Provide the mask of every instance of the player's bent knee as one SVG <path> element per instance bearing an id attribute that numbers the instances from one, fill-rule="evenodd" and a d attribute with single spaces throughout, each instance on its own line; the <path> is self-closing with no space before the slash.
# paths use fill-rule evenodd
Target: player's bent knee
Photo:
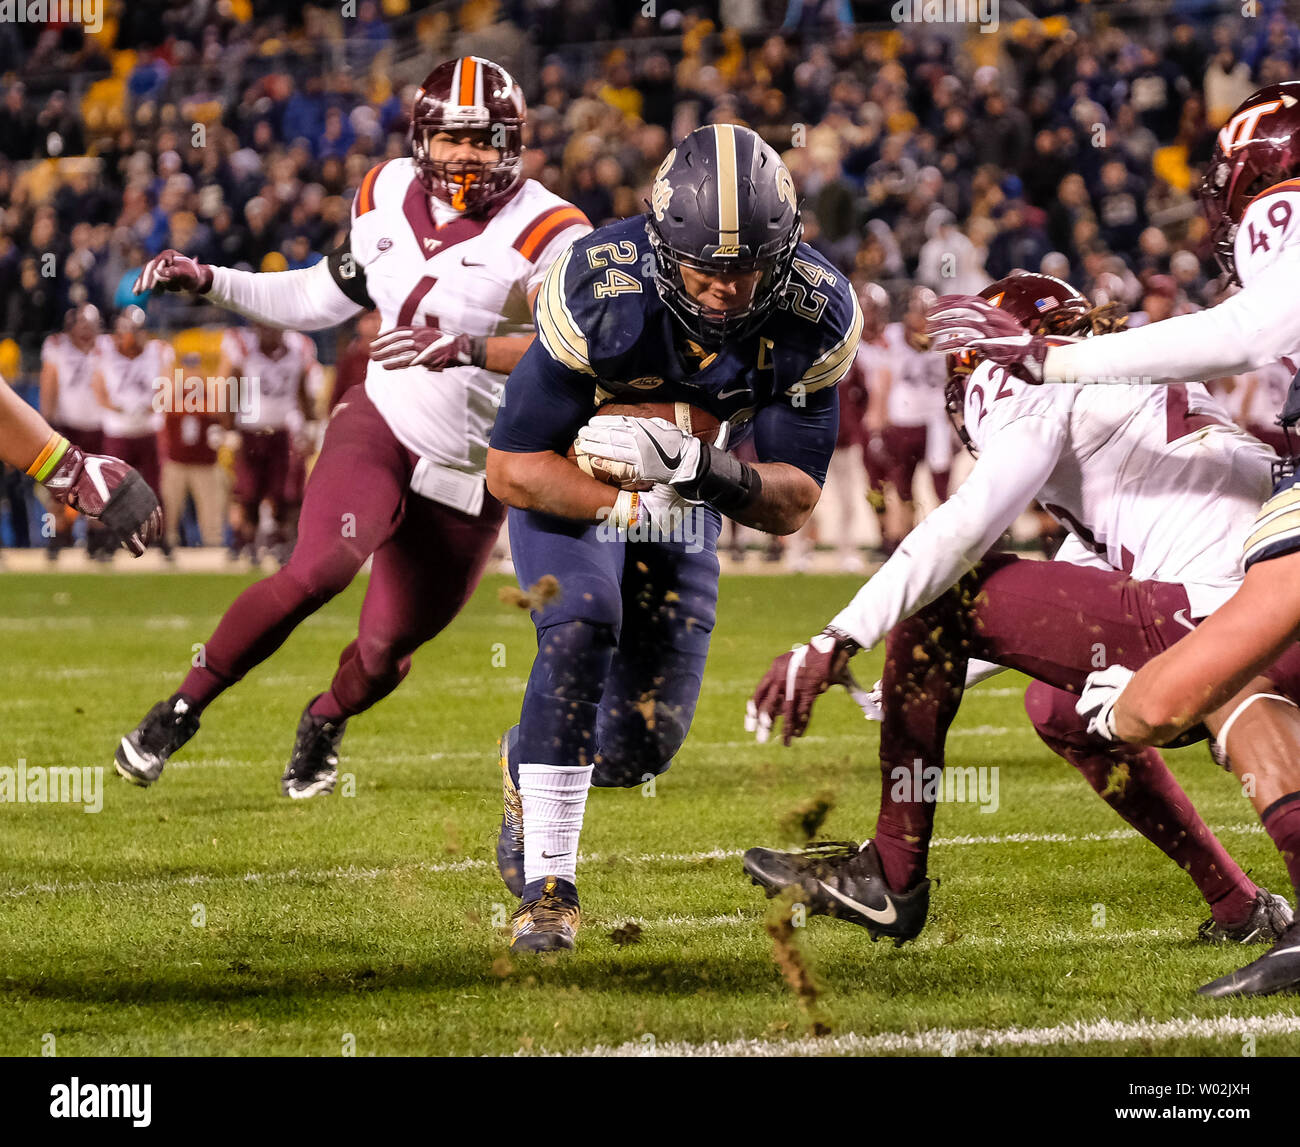
<path id="1" fill-rule="evenodd" d="M 597 760 L 593 773 L 591 782 L 594 787 L 606 787 L 633 788 L 649 782 L 669 769 L 672 763 L 672 756 L 665 760 L 657 760 L 642 759 L 636 760 L 607 758 L 602 754 Z"/>
<path id="2" fill-rule="evenodd" d="M 1051 748 L 1059 744 L 1079 746 L 1090 739 L 1084 719 L 1080 717 L 1076 709 L 1077 698 L 1073 694 L 1035 679 L 1026 690 L 1024 697 L 1024 708 L 1039 737 Z"/>
<path id="3" fill-rule="evenodd" d="M 360 562 L 316 559 L 296 548 L 288 563 L 276 576 L 287 577 L 298 584 L 306 597 L 320 604 L 327 602 L 347 588 L 355 577 L 364 559 Z"/>
<path id="4" fill-rule="evenodd" d="M 646 719 L 639 708 L 633 720 L 602 725 L 600 732 L 600 754 L 596 763 L 592 783 L 598 787 L 636 787 L 667 771 L 680 748 L 689 729 L 689 720 L 682 720 L 679 714 L 670 707 L 655 703 L 652 719 Z"/>

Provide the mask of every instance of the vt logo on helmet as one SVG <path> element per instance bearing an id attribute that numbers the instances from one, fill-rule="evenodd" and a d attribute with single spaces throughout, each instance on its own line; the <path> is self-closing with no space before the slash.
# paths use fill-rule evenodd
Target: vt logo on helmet
<path id="1" fill-rule="evenodd" d="M 802 228 L 792 176 L 773 149 L 749 129 L 725 123 L 697 129 L 666 157 L 654 179 L 646 227 L 656 259 L 655 278 L 659 294 L 670 311 L 695 338 L 714 345 L 752 333 L 776 305 L 787 287 Z M 711 307 L 700 301 L 689 289 L 683 271 L 709 276 L 757 277 L 746 300 L 733 308 Z"/>
<path id="2" fill-rule="evenodd" d="M 522 178 L 522 129 L 527 111 L 522 91 L 507 71 L 497 63 L 475 56 L 467 56 L 438 65 L 425 79 L 414 100 L 411 121 L 411 149 L 421 185 L 430 196 L 470 215 L 496 202 L 514 190 Z M 455 142 L 468 134 L 475 138 L 475 148 L 495 159 L 434 159 L 440 148 L 434 141 L 443 132 Z"/>

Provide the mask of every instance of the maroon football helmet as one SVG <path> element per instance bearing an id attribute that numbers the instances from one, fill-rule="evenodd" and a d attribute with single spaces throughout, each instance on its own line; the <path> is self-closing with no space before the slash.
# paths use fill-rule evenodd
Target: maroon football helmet
<path id="1" fill-rule="evenodd" d="M 1300 175 L 1300 81 L 1290 81 L 1261 88 L 1243 102 L 1220 129 L 1209 165 L 1199 186 L 1199 196 L 1209 224 L 1214 252 L 1219 263 L 1232 281 L 1237 281 L 1234 252 L 1237 229 L 1246 208 L 1255 197 L 1279 183 Z"/>
<path id="2" fill-rule="evenodd" d="M 440 65 L 425 79 L 414 100 L 411 121 L 411 149 L 421 185 L 429 195 L 453 207 L 474 214 L 511 193 L 522 178 L 522 129 L 527 112 L 522 91 L 507 71 L 491 60 L 469 55 Z M 432 138 L 444 130 L 457 136 L 466 131 L 485 132 L 500 158 L 490 164 L 476 160 L 449 162 L 432 160 Z"/>
<path id="3" fill-rule="evenodd" d="M 1067 335 L 1092 334 L 1095 309 L 1084 294 L 1060 278 L 1041 273 L 1017 272 L 986 286 L 978 295 L 1001 310 L 1006 311 L 1032 333 Z M 962 421 L 967 380 L 978 363 L 978 358 L 968 350 L 947 355 L 948 380 L 945 387 L 945 404 L 958 435 L 971 454 L 976 452 Z"/>

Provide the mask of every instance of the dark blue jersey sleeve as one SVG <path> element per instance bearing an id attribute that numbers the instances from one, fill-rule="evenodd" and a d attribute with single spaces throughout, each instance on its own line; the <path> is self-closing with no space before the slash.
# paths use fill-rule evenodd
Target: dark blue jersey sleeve
<path id="1" fill-rule="evenodd" d="M 563 454 L 593 413 L 596 379 L 593 375 L 571 369 L 552 358 L 540 339 L 534 341 L 510 375 L 490 440 L 491 448 L 512 453 L 527 453 L 551 450 Z"/>
<path id="2" fill-rule="evenodd" d="M 837 439 L 839 412 L 838 387 L 830 386 L 807 395 L 802 405 L 781 401 L 759 407 L 754 420 L 754 447 L 759 462 L 783 462 L 794 466 L 810 476 L 821 486 L 824 482 Z"/>

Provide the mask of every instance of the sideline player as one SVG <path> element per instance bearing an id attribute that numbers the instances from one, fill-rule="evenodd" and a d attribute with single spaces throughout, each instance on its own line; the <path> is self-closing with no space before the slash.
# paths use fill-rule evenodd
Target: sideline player
<path id="1" fill-rule="evenodd" d="M 132 305 L 123 309 L 114 319 L 112 335 L 101 335 L 97 340 L 91 381 L 92 391 L 102 411 L 103 449 L 113 457 L 120 457 L 139 472 L 153 492 L 161 487 L 161 459 L 158 439 L 163 420 L 158 408 L 158 387 L 173 378 L 175 359 L 173 347 L 163 339 L 147 337 L 144 332 L 146 317 L 142 308 Z M 162 552 L 170 557 L 171 547 L 164 534 L 161 543 Z"/>
<path id="2" fill-rule="evenodd" d="M 478 584 L 505 510 L 486 492 L 483 473 L 489 435 L 506 376 L 533 340 L 530 306 L 547 268 L 574 238 L 591 230 L 580 211 L 522 174 L 523 95 L 509 73 L 491 61 L 469 56 L 440 64 L 417 91 L 412 111 L 412 158 L 389 160 L 368 172 L 352 205 L 350 235 L 338 250 L 306 270 L 259 274 L 203 265 L 172 250 L 146 264 L 135 289 L 191 290 L 264 324 L 297 330 L 324 329 L 378 307 L 384 330 L 373 343 L 364 389 L 354 388 L 335 409 L 305 492 L 297 544 L 286 566 L 239 595 L 203 648 L 205 659 L 120 742 L 114 757 L 119 773 L 141 786 L 156 782 L 170 756 L 193 737 L 205 707 L 279 648 L 298 624 L 343 590 L 374 555 L 357 637 L 343 652 L 330 687 L 306 704 L 281 789 L 295 799 L 332 791 L 337 777 L 337 750 L 348 720 L 388 695 L 409 672 L 412 653 L 452 621 Z"/>
<path id="3" fill-rule="evenodd" d="M 884 334 L 889 323 L 890 303 L 888 293 L 878 283 L 866 282 L 857 293 L 863 314 L 863 330 L 853 369 L 860 377 L 867 396 L 867 407 L 863 422 L 862 459 L 868 486 L 867 499 L 876 519 L 881 538 L 881 549 L 887 556 L 894 546 L 889 537 L 885 488 L 891 465 L 884 437 L 886 423 L 885 400 L 895 366 L 895 352 Z"/>
<path id="4" fill-rule="evenodd" d="M 839 382 L 853 363 L 862 317 L 849 281 L 800 240 L 801 226 L 792 176 L 771 148 L 747 128 L 716 124 L 696 130 L 666 157 L 655 176 L 649 214 L 606 226 L 566 251 L 547 276 L 536 310 L 539 339 L 512 374 L 487 463 L 490 487 L 509 507 L 512 554 L 521 586 L 554 574 L 560 594 L 533 610 L 539 642 L 518 725 L 503 738 L 505 804 L 497 861 L 507 884 L 522 900 L 513 917 L 512 947 L 523 950 L 572 949 L 580 915 L 574 868 L 589 785 L 634 786 L 668 768 L 693 720 L 716 609 L 720 515 L 779 536 L 797 531 L 816 505 L 836 438 Z M 660 420 L 592 415 L 604 397 L 690 403 L 733 425 L 736 440 L 751 436 L 758 462 L 749 464 Z M 642 492 L 620 491 L 589 477 L 564 456 L 581 429 L 580 446 L 652 487 Z"/>
<path id="5" fill-rule="evenodd" d="M 944 405 L 945 377 L 943 359 L 930 353 L 924 327 L 926 310 L 936 297 L 928 287 L 915 287 L 909 292 L 902 320 L 885 326 L 883 338 L 892 353 L 891 370 L 883 377 L 878 406 L 871 408 L 873 430 L 883 414 L 882 438 L 885 456 L 889 459 L 888 476 L 902 504 L 903 523 L 897 535 L 891 534 L 883 547 L 890 554 L 916 523 L 914 484 L 916 472 L 922 461 L 927 464 L 940 505 L 948 498 L 952 450 L 951 430 Z"/>
<path id="6" fill-rule="evenodd" d="M 41 350 L 40 399 L 41 413 L 56 431 L 87 453 L 96 454 L 103 452 L 103 412 L 90 385 L 94 371 L 96 342 L 102 331 L 102 321 L 98 308 L 88 304 L 67 312 L 64 331 L 48 335 Z M 56 560 L 60 550 L 71 544 L 72 515 L 65 513 L 56 516 L 55 537 L 50 539 L 49 557 Z M 90 520 L 87 531 L 87 554 L 95 557 L 106 548 L 107 535 L 100 523 Z"/>
<path id="7" fill-rule="evenodd" d="M 963 296 L 940 298 L 928 325 L 943 349 L 968 349 L 997 361 L 1025 382 L 1115 383 L 1134 378 L 1169 385 L 1236 374 L 1280 360 L 1300 367 L 1300 306 L 1294 297 L 1300 256 L 1300 81 L 1263 87 L 1242 103 L 1222 127 L 1199 191 L 1220 265 L 1243 290 L 1205 311 L 1107 337 L 1057 346 Z M 1201 719 L 1229 704 L 1219 747 L 1240 775 L 1236 743 L 1262 735 L 1293 737 L 1300 726 L 1300 713 L 1278 690 L 1268 668 L 1300 637 L 1300 475 L 1293 462 L 1281 465 L 1277 484 L 1245 542 L 1245 577 L 1238 592 L 1193 634 L 1137 672 L 1120 663 L 1093 675 L 1078 705 L 1097 733 L 1138 744 L 1164 744 Z M 1266 778 L 1256 777 L 1253 802 L 1300 895 L 1300 755 Z M 1300 923 L 1258 961 L 1201 989 L 1208 995 L 1256 995 L 1300 988 Z M 1300 420 L 1300 387 L 1294 384 L 1282 417 L 1292 424 Z"/>
<path id="8" fill-rule="evenodd" d="M 113 539 L 138 558 L 161 535 L 162 512 L 156 496 L 138 472 L 118 457 L 88 453 L 53 429 L 37 411 L 18 397 L 6 383 L 0 380 L 0 462 L 26 472 L 57 502 L 101 523 Z"/>
<path id="9" fill-rule="evenodd" d="M 307 381 L 316 362 L 315 344 L 305 335 L 256 322 L 249 328 L 230 328 L 223 338 L 218 376 L 241 379 L 241 391 L 256 401 L 240 402 L 238 411 L 228 412 L 229 427 L 239 435 L 231 509 L 235 552 L 247 551 L 255 562 L 258 556 L 256 546 L 261 504 L 269 501 L 275 526 L 268 548 L 279 558 L 289 538 L 290 476 L 294 450 L 290 432 L 310 422 L 312 413 Z"/>
<path id="10" fill-rule="evenodd" d="M 966 377 L 956 372 L 949 393 L 979 459 L 965 485 L 910 535 L 898 552 L 811 644 L 777 658 L 751 700 L 747 725 L 764 737 L 778 715 L 785 719 L 784 741 L 804 733 L 815 697 L 842 677 L 851 655 L 888 637 L 883 689 L 881 812 L 874 841 L 837 855 L 750 849 L 744 867 L 770 890 L 797 884 L 809 889 L 811 911 L 833 911 L 899 942 L 919 934 L 929 908 L 926 863 L 935 802 L 894 790 L 890 777 L 916 760 L 942 769 L 947 730 L 958 709 L 970 657 L 1018 669 L 1035 678 L 1025 704 L 1041 737 L 1080 771 L 1120 814 L 1188 872 L 1213 910 L 1201 933 L 1215 939 L 1275 939 L 1292 921 L 1286 901 L 1254 886 L 1210 833 L 1156 751 L 1117 747 L 1090 735 L 1073 702 L 1100 650 L 1108 661 L 1141 663 L 1165 649 L 1230 596 L 1242 577 L 1237 551 L 1269 480 L 1270 453 L 1234 425 L 1201 386 L 1175 390 L 1133 387 L 1122 402 L 1094 388 L 1026 386 L 986 361 Z M 1036 331 L 1088 334 L 1098 313 L 1069 285 L 1045 275 L 1023 274 L 992 283 L 982 295 Z M 1032 498 L 1036 498 L 1092 552 L 1091 566 L 989 555 L 988 549 Z M 1270 766 L 1278 746 L 1256 741 L 1242 747 L 1254 767 Z M 1300 657 L 1288 666 L 1288 689 L 1300 696 Z M 1117 769 L 1129 778 L 1118 793 L 1106 794 Z M 841 895 L 860 905 L 846 910 Z"/>

